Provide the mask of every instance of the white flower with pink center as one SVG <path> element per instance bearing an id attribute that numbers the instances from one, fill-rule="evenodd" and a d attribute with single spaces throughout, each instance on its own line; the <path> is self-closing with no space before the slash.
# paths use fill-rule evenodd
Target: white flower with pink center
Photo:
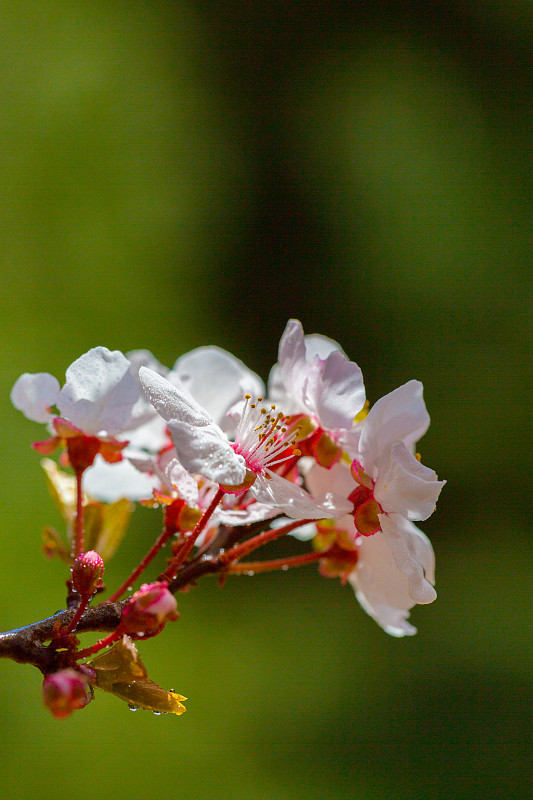
<path id="1" fill-rule="evenodd" d="M 272 468 L 284 460 L 283 452 L 294 445 L 294 433 L 284 427 L 282 414 L 274 414 L 275 409 L 261 409 L 247 397 L 237 428 L 235 441 L 231 442 L 221 428 L 184 388 L 172 384 L 152 370 L 140 368 L 139 377 L 146 396 L 167 423 L 179 460 L 190 473 L 202 475 L 218 484 L 225 492 L 236 493 L 248 491 L 255 500 L 274 507 L 291 518 L 306 519 L 336 518 L 349 512 L 352 506 L 350 502 L 331 493 L 315 499 L 297 485 L 273 472 Z"/>
<path id="2" fill-rule="evenodd" d="M 365 391 L 362 374 L 358 365 L 348 359 L 338 344 L 323 335 L 304 335 L 301 323 L 293 319 L 288 322 L 280 341 L 278 362 L 272 369 L 269 380 L 269 397 L 276 402 L 282 403 L 287 413 L 294 415 L 302 414 L 309 417 L 315 425 L 324 431 L 338 444 L 345 449 L 353 450 L 357 443 L 358 434 L 354 429 L 354 419 L 365 406 Z"/>

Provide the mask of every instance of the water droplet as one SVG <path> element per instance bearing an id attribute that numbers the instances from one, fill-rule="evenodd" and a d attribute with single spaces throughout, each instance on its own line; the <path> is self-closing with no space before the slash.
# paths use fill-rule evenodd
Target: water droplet
<path id="1" fill-rule="evenodd" d="M 152 713 L 157 716 L 161 715 L 164 712 L 158 711 L 153 711 Z"/>
<path id="2" fill-rule="evenodd" d="M 139 710 L 139 706 L 137 706 L 131 703 L 128 703 L 128 707 L 130 711 L 135 711 Z"/>
<path id="3" fill-rule="evenodd" d="M 281 571 L 288 571 L 289 567 L 288 565 L 283 565 L 281 569 L 283 570 Z"/>
<path id="4" fill-rule="evenodd" d="M 131 591 L 133 590 L 133 586 L 129 585 L 131 586 L 127 586 L 127 591 Z"/>
<path id="5" fill-rule="evenodd" d="M 255 574 L 253 570 L 251 570 L 244 573 L 248 576 L 254 576 L 254 574 Z"/>

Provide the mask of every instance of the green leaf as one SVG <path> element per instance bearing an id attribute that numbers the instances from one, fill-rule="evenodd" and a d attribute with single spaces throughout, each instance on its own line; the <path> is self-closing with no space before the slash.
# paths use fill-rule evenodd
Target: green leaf
<path id="1" fill-rule="evenodd" d="M 132 707 L 146 709 L 158 714 L 163 713 L 169 713 L 180 715 L 185 712 L 186 708 L 182 703 L 186 698 L 177 693 L 165 690 L 149 678 L 135 646 L 130 638 L 125 635 L 121 640 L 114 644 L 112 648 L 97 656 L 86 665 L 95 671 L 95 678 L 89 681 L 95 686 L 122 699 Z"/>

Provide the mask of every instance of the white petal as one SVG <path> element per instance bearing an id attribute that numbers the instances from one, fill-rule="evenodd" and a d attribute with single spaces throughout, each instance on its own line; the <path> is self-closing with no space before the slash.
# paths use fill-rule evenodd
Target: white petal
<path id="1" fill-rule="evenodd" d="M 130 371 L 130 363 L 120 351 L 110 351 L 104 347 L 96 347 L 87 352 L 70 365 L 66 372 L 66 382 L 59 395 L 57 405 L 62 415 L 87 434 L 94 435 L 103 432 L 110 436 L 114 436 L 129 426 L 132 409 L 140 394 L 138 386 Z"/>
<path id="2" fill-rule="evenodd" d="M 126 357 L 131 365 L 131 370 L 134 375 L 137 375 L 141 366 L 147 367 L 162 376 L 166 376 L 169 372 L 169 368 L 161 364 L 149 350 L 145 349 L 137 349 L 126 353 Z"/>
<path id="3" fill-rule="evenodd" d="M 127 352 L 126 356 L 131 365 L 130 370 L 132 375 L 135 379 L 141 389 L 139 398 L 132 411 L 132 428 L 143 425 L 152 419 L 157 416 L 155 409 L 145 397 L 142 391 L 138 373 L 141 367 L 146 367 L 152 370 L 161 376 L 165 376 L 169 373 L 169 369 L 158 361 L 149 350 L 142 349 Z"/>
<path id="4" fill-rule="evenodd" d="M 168 463 L 165 470 L 167 480 L 176 490 L 179 497 L 184 500 L 189 507 L 195 507 L 198 503 L 198 485 L 195 479 L 183 466 L 177 458 L 172 458 Z"/>
<path id="5" fill-rule="evenodd" d="M 166 429 L 166 423 L 155 411 L 151 405 L 153 415 L 142 424 L 132 430 L 126 430 L 121 433 L 119 439 L 128 441 L 127 456 L 136 455 L 141 456 L 147 453 L 155 454 L 161 451 L 169 442 L 168 435 Z"/>
<path id="6" fill-rule="evenodd" d="M 349 576 L 348 580 L 355 590 L 358 601 L 366 612 L 389 634 L 397 637 L 416 634 L 416 629 L 407 620 L 410 610 L 415 604 L 408 591 L 408 579 L 398 568 L 386 539 L 380 532 L 372 536 L 363 538 L 358 549 L 359 558 L 356 567 Z"/>
<path id="7" fill-rule="evenodd" d="M 220 425 L 229 409 L 249 392 L 255 398 L 264 395 L 265 387 L 259 376 L 247 368 L 244 363 L 225 350 L 214 346 L 198 348 L 182 356 L 177 360 L 169 377 L 172 382 L 176 376 L 180 383 L 190 394 L 212 417 L 215 422 Z"/>
<path id="8" fill-rule="evenodd" d="M 377 401 L 370 411 L 362 426 L 359 447 L 366 470 L 371 470 L 379 452 L 397 441 L 403 441 L 410 450 L 416 441 L 426 432 L 430 421 L 423 398 L 423 386 L 419 381 L 411 380 Z"/>
<path id="9" fill-rule="evenodd" d="M 342 517 L 353 507 L 351 503 L 340 496 L 329 493 L 316 498 L 312 496 L 300 487 L 276 474 L 269 471 L 267 475 L 259 475 L 249 492 L 260 502 L 275 506 L 280 512 L 293 519 L 330 519 Z"/>
<path id="10" fill-rule="evenodd" d="M 150 498 L 155 487 L 159 486 L 159 482 L 156 476 L 140 472 L 127 459 L 113 464 L 108 463 L 98 455 L 93 465 L 84 472 L 83 479 L 83 489 L 93 498 L 108 503 L 113 503 L 120 499 L 125 498 L 133 501 Z"/>
<path id="11" fill-rule="evenodd" d="M 309 371 L 309 378 L 307 386 L 307 393 L 322 427 L 327 430 L 332 431 L 339 428 L 348 429 L 352 428 L 355 417 L 363 407 L 365 402 L 365 390 L 361 371 L 357 364 L 350 361 L 339 351 L 335 350 L 329 355 L 325 361 L 317 361 Z"/>
<path id="12" fill-rule="evenodd" d="M 309 522 L 290 532 L 289 535 L 302 541 L 311 541 L 317 533 L 317 528 L 315 522 Z M 278 517 L 277 519 L 273 520 L 270 527 L 273 528 L 278 528 L 288 524 L 290 520 L 285 517 Z M 277 510 L 276 513 L 280 513 Z"/>
<path id="13" fill-rule="evenodd" d="M 409 521 L 398 514 L 379 514 L 379 519 L 383 533 L 390 547 L 394 559 L 399 570 L 407 576 L 409 584 L 409 594 L 416 603 L 425 604 L 433 602 L 436 597 L 436 593 L 430 582 L 424 576 L 426 562 L 422 556 L 423 551 L 420 542 L 420 531 Z M 433 577 L 429 570 L 427 577 Z"/>
<path id="14" fill-rule="evenodd" d="M 56 404 L 60 390 L 60 385 L 55 377 L 47 373 L 25 373 L 18 378 L 11 391 L 11 401 L 15 408 L 23 412 L 28 419 L 42 423 L 47 422 L 52 418 L 52 414 L 48 411 L 49 407 Z"/>
<path id="15" fill-rule="evenodd" d="M 279 513 L 278 509 L 271 506 L 256 502 L 251 504 L 245 509 L 225 509 L 219 506 L 214 515 L 214 520 L 219 523 L 232 526 L 239 526 L 265 520 L 271 518 Z"/>
<path id="16" fill-rule="evenodd" d="M 206 426 L 214 422 L 210 416 L 190 395 L 183 387 L 179 387 L 171 383 L 165 378 L 145 367 L 140 367 L 139 372 L 139 378 L 142 389 L 148 399 L 164 420 L 179 420 L 194 426 Z"/>
<path id="17" fill-rule="evenodd" d="M 177 420 L 170 420 L 168 425 L 176 450 L 179 459 L 185 468 L 191 473 L 198 473 L 220 484 L 237 486 L 243 483 L 245 478 L 247 469 L 244 459 L 233 451 L 227 439 L 218 426 L 211 424 L 199 427 Z"/>
<path id="18" fill-rule="evenodd" d="M 396 512 L 411 520 L 425 520 L 433 513 L 439 494 L 446 481 L 438 481 L 435 472 L 421 464 L 402 442 L 396 442 L 393 446 L 379 455 L 376 464 L 378 473 L 376 481 L 374 496 L 386 513 Z"/>

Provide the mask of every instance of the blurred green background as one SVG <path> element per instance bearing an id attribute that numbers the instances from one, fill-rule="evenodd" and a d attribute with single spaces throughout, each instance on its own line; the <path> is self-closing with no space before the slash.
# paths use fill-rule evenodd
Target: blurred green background
<path id="1" fill-rule="evenodd" d="M 152 678 L 190 697 L 182 718 L 130 713 L 124 704 L 102 693 L 84 712 L 56 722 L 40 704 L 40 676 L 32 667 L 0 662 L 1 784 L 6 797 L 69 800 L 111 795 L 142 800 L 161 793 L 186 800 L 380 800 L 521 798 L 528 797 L 532 656 L 530 600 L 531 564 L 529 507 L 531 398 L 526 389 L 531 373 L 531 126 L 533 3 L 529 0 L 238 3 L 25 0 L 0 3 L 0 182 L 2 490 L 1 630 L 49 615 L 64 604 L 65 568 L 40 554 L 40 530 L 45 523 L 60 525 L 30 445 L 43 431 L 9 406 L 9 389 L 23 371 L 49 371 L 60 377 L 75 358 L 97 343 L 122 350 L 149 347 L 164 364 L 199 344 L 215 343 L 233 351 L 266 379 L 287 317 L 301 318 L 307 332 L 320 332 L 338 340 L 363 370 L 371 402 L 414 376 L 423 381 L 433 425 L 420 446 L 424 462 L 448 480 L 436 514 L 424 527 L 436 549 L 438 601 L 412 612 L 419 635 L 403 640 L 388 638 L 359 608 L 349 587 L 319 578 L 314 569 L 230 580 L 222 591 L 210 578 L 179 599 L 182 619 L 141 651 Z M 112 586 L 145 550 L 160 521 L 142 510 L 107 575 Z"/>

